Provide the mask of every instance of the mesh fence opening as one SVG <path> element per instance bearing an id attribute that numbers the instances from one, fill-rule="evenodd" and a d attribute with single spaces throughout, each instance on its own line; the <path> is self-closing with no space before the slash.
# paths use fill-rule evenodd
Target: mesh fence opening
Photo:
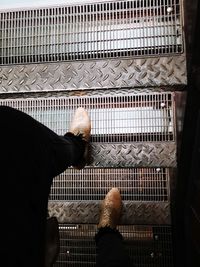
<path id="1" fill-rule="evenodd" d="M 143 267 L 173 267 L 172 248 L 172 237 L 171 228 L 167 226 L 148 226 L 126 225 L 120 225 L 118 228 L 124 238 L 126 248 L 134 266 Z M 97 228 L 96 225 L 74 225 L 60 224 L 60 254 L 54 267 L 66 267 L 64 266 L 84 267 L 95 266 L 96 262 L 96 246 L 94 241 L 94 237 L 97 232 Z"/>
<path id="2" fill-rule="evenodd" d="M 54 179 L 51 188 L 49 200 L 52 201 L 87 201 L 102 200 L 110 189 L 110 188 L 115 187 L 120 188 L 120 192 L 123 200 L 128 201 L 169 201 L 169 170 L 166 168 L 94 168 L 85 168 L 82 170 L 77 170 L 70 168 Z"/>
<path id="3" fill-rule="evenodd" d="M 68 131 L 71 120 L 76 108 L 81 106 L 87 109 L 92 122 L 91 141 L 94 142 L 101 142 L 105 143 L 109 142 L 140 142 L 175 141 L 175 116 L 174 111 L 175 105 L 173 95 L 171 92 L 140 94 L 128 94 L 128 92 L 123 95 L 90 96 L 72 97 L 54 97 L 42 98 L 44 97 L 32 98 L 2 99 L 0 101 L 0 105 L 7 105 L 25 112 L 51 129 L 60 135 L 64 135 Z"/>
<path id="4" fill-rule="evenodd" d="M 182 16 L 181 12 L 182 0 L 157 0 L 153 1 L 147 0 L 134 0 L 132 1 L 114 1 L 98 3 L 92 3 L 59 7 L 52 7 L 40 9 L 25 10 L 2 12 L 0 14 L 0 64 L 12 64 L 80 60 L 137 56 L 174 54 L 183 52 L 183 41 Z"/>

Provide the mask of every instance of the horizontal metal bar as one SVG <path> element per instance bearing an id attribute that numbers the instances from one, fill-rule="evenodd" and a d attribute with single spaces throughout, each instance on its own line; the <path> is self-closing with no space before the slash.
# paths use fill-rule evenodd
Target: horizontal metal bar
<path id="1" fill-rule="evenodd" d="M 176 142 L 151 142 L 147 143 L 143 142 L 144 143 L 137 143 L 115 144 L 91 144 L 91 158 L 88 163 L 88 166 L 99 167 L 151 167 L 177 167 L 177 151 Z"/>
<path id="2" fill-rule="evenodd" d="M 186 58 L 185 53 L 181 56 L 167 57 L 161 57 L 137 59 L 123 59 L 101 60 L 78 62 L 77 61 L 66 63 L 62 62 L 49 64 L 20 65 L 6 66 L 0 68 L 0 93 L 4 94 L 9 93 L 55 92 L 69 90 L 95 89 L 122 88 L 143 88 L 157 86 L 166 86 L 187 85 Z"/>
<path id="3" fill-rule="evenodd" d="M 167 225 L 171 224 L 170 206 L 170 202 L 161 202 L 157 203 L 153 202 L 123 202 L 123 208 L 121 220 L 120 219 L 120 224 L 146 224 L 153 225 L 151 224 L 160 225 Z M 59 223 L 70 223 L 77 224 L 81 223 L 85 224 L 89 223 L 90 224 L 92 223 L 97 224 L 99 220 L 100 208 L 100 202 L 54 202 L 49 201 L 48 206 L 49 215 L 57 217 Z"/>

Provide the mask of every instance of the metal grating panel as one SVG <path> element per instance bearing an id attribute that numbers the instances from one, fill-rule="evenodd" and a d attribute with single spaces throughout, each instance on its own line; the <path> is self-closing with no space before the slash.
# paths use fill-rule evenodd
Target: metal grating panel
<path id="1" fill-rule="evenodd" d="M 85 168 L 79 171 L 72 168 L 68 169 L 62 174 L 54 179 L 51 188 L 50 197 L 49 199 L 53 201 L 83 201 L 81 200 L 91 201 L 102 200 L 111 187 L 119 187 L 123 201 L 169 201 L 169 170 L 165 168 L 116 168 Z"/>
<path id="2" fill-rule="evenodd" d="M 173 54 L 183 52 L 183 40 L 182 17 L 181 10 L 182 0 L 154 0 L 156 1 L 142 0 L 140 1 L 135 0 L 131 1 L 113 1 L 101 3 L 96 3 L 30 10 L 22 10 L 11 12 L 4 12 L 0 13 L 0 64 L 17 64 L 21 63 L 78 60 L 137 56 Z"/>
<path id="3" fill-rule="evenodd" d="M 110 142 L 140 142 L 175 141 L 175 128 L 174 105 L 173 92 L 141 94 L 127 94 L 115 96 L 111 95 L 101 96 L 64 97 L 59 98 L 53 97 L 46 98 L 8 99 L 0 99 L 0 105 L 8 105 L 21 110 L 27 113 L 54 131 L 61 135 L 67 131 L 74 112 L 77 107 L 82 106 L 88 110 L 92 123 L 92 142 L 101 142 L 105 143 Z"/>
<path id="4" fill-rule="evenodd" d="M 124 237 L 126 248 L 134 265 L 140 267 L 173 267 L 172 248 L 172 239 L 171 228 L 166 226 L 158 227 L 160 226 L 147 226 L 125 225 L 117 227 Z M 84 267 L 95 266 L 96 260 L 96 249 L 94 239 L 95 234 L 97 231 L 96 225 L 75 225 L 59 224 L 60 232 L 60 255 L 54 267 L 66 267 L 64 266 Z"/>

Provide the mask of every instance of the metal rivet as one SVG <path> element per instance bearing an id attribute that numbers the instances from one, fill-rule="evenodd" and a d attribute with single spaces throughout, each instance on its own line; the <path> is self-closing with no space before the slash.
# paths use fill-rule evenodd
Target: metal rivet
<path id="1" fill-rule="evenodd" d="M 167 12 L 170 13 L 174 10 L 173 9 L 172 7 L 167 7 Z"/>

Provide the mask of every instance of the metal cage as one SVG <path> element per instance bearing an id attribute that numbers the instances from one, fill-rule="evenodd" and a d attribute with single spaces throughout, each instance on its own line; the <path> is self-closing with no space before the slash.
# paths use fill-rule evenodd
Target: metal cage
<path id="1" fill-rule="evenodd" d="M 183 52 L 183 33 L 182 10 L 182 0 L 135 0 L 131 1 L 112 1 L 99 3 L 81 4 L 74 4 L 68 6 L 43 8 L 39 9 L 0 12 L 0 64 L 4 65 L 11 64 L 49 62 L 95 59 L 138 56 L 179 54 Z"/>

